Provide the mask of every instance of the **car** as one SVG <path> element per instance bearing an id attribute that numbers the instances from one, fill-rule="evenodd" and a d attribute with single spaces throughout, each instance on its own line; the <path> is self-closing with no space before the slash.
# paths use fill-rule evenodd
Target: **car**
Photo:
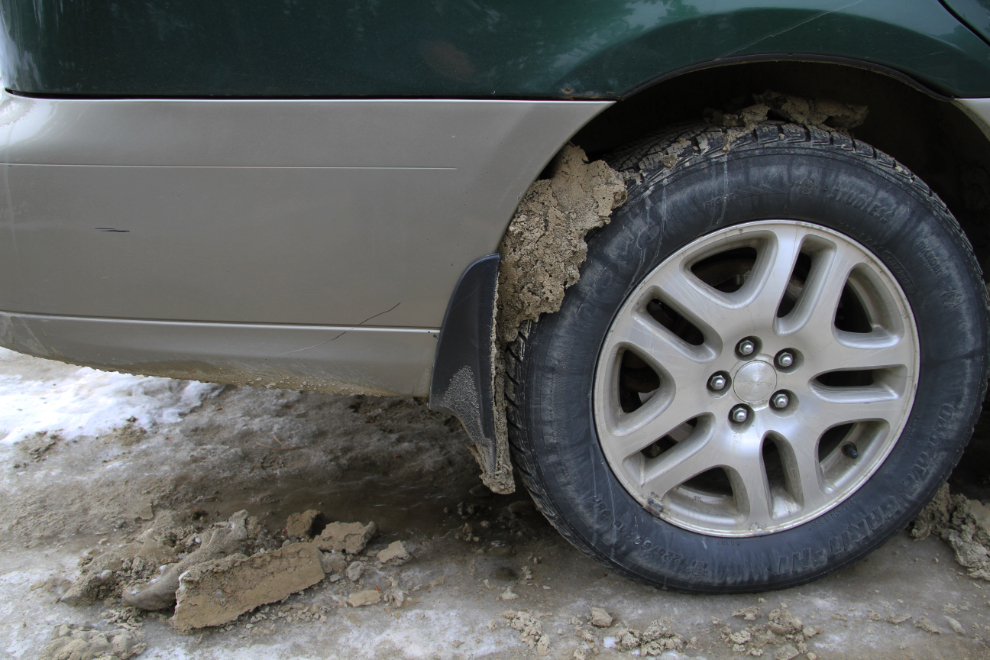
<path id="1" fill-rule="evenodd" d="M 303 390 L 421 397 L 462 421 L 489 488 L 511 493 L 517 474 L 544 515 L 575 546 L 619 575 L 661 588 L 726 593 L 780 589 L 818 578 L 860 559 L 909 524 L 949 475 L 973 432 L 988 379 L 988 297 L 982 269 L 990 256 L 990 26 L 987 0 L 628 0 L 541 2 L 204 3 L 184 0 L 94 4 L 9 0 L 1 4 L 3 97 L 0 103 L 0 345 L 22 353 L 120 372 Z"/>

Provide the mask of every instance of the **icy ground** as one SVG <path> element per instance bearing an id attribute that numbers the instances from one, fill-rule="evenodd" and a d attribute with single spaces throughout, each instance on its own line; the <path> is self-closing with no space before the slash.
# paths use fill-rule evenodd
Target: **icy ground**
<path id="1" fill-rule="evenodd" d="M 113 631 L 125 624 L 135 627 L 148 644 L 140 658 L 490 658 L 547 657 L 629 657 L 620 648 L 625 627 L 645 631 L 654 620 L 664 620 L 687 644 L 678 657 L 715 659 L 741 657 L 756 647 L 735 642 L 768 623 L 770 612 L 784 605 L 814 632 L 797 658 L 990 658 L 990 583 L 970 579 L 938 538 L 915 542 L 904 532 L 864 561 L 810 585 L 770 594 L 714 597 L 667 593 L 619 579 L 575 551 L 532 509 L 525 494 L 485 497 L 457 420 L 428 411 L 422 401 L 234 388 L 106 373 L 0 352 L 0 657 L 36 658 L 64 622 Z M 380 531 L 367 547 L 372 553 L 402 539 L 415 558 L 395 569 L 369 563 L 359 583 L 326 581 L 224 627 L 181 636 L 168 625 L 168 614 L 136 614 L 111 597 L 99 604 L 73 607 L 57 601 L 66 580 L 77 580 L 80 557 L 111 551 L 166 516 L 204 527 L 242 509 L 259 518 L 271 534 L 278 535 L 290 514 L 316 508 L 333 520 L 376 522 Z M 403 605 L 345 606 L 346 596 L 360 589 L 392 589 L 394 584 L 408 595 Z M 981 470 L 956 472 L 953 487 L 984 498 L 987 494 Z M 786 658 L 798 645 L 782 639 L 763 648 L 764 658 Z M 608 629 L 590 626 L 591 607 L 601 607 L 616 620 Z M 538 636 L 509 627 L 528 611 L 543 632 Z M 981 442 L 963 465 L 987 465 Z M 753 606 L 753 622 L 732 614 Z M 529 649 L 536 637 L 548 638 L 540 647 Z"/>

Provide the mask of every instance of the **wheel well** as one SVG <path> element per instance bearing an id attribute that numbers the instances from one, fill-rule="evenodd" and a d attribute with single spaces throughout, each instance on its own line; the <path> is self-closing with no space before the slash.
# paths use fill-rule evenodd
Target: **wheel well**
<path id="1" fill-rule="evenodd" d="M 985 220 L 990 209 L 990 143 L 980 128 L 952 100 L 910 84 L 904 79 L 873 70 L 837 63 L 787 61 L 735 64 L 694 71 L 658 83 L 612 106 L 582 129 L 572 140 L 595 158 L 648 133 L 683 121 L 702 120 L 706 108 L 733 112 L 754 103 L 751 95 L 769 90 L 807 98 L 828 99 L 870 107 L 865 123 L 851 131 L 852 135 L 893 156 L 921 178 L 937 193 L 958 219 L 973 246 L 984 272 L 990 270 L 990 224 Z"/>

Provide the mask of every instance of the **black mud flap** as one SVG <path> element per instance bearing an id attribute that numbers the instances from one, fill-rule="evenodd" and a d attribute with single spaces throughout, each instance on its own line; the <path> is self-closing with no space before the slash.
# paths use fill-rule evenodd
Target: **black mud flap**
<path id="1" fill-rule="evenodd" d="M 440 334 L 435 358 L 431 384 L 429 405 L 431 409 L 451 413 L 459 418 L 471 439 L 477 446 L 480 464 L 488 474 L 494 474 L 496 465 L 496 453 L 493 376 L 495 304 L 500 256 L 496 253 L 481 258 L 471 264 L 462 274 L 449 301 Z"/>

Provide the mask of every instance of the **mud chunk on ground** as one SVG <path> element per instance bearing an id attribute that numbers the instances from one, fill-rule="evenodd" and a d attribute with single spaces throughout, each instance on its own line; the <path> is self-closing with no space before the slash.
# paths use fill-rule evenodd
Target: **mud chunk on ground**
<path id="1" fill-rule="evenodd" d="M 584 238 L 587 232 L 608 222 L 612 211 L 626 201 L 626 187 L 619 175 L 601 160 L 589 163 L 584 151 L 569 144 L 551 165 L 551 178 L 535 182 L 523 197 L 499 248 L 502 259 L 499 272 L 498 295 L 498 340 L 503 345 L 514 341 L 520 324 L 526 320 L 537 320 L 541 313 L 551 313 L 560 309 L 565 289 L 578 281 L 580 266 L 586 258 L 587 248 Z"/>
<path id="2" fill-rule="evenodd" d="M 622 629 L 616 633 L 616 638 L 619 648 L 624 651 L 631 651 L 637 648 L 642 644 L 641 633 L 634 629 Z"/>
<path id="3" fill-rule="evenodd" d="M 957 620 L 949 616 L 945 616 L 944 618 L 951 629 L 957 634 L 961 635 L 965 635 L 965 630 L 961 623 Z"/>
<path id="4" fill-rule="evenodd" d="M 127 544 L 121 548 L 117 548 L 96 557 L 87 565 L 83 568 L 80 577 L 66 591 L 60 601 L 73 606 L 88 604 L 118 593 L 122 577 L 121 572 L 127 562 L 132 560 L 140 549 L 137 544 Z"/>
<path id="5" fill-rule="evenodd" d="M 379 561 L 383 564 L 389 564 L 395 566 L 400 565 L 410 560 L 411 556 L 402 541 L 395 541 L 385 549 L 379 552 L 378 557 Z"/>
<path id="6" fill-rule="evenodd" d="M 545 655 L 549 648 L 549 638 L 544 635 L 542 625 L 538 618 L 528 611 L 508 611 L 500 613 L 502 617 L 508 619 L 511 628 L 520 632 L 519 640 L 524 643 L 531 649 L 537 649 L 540 655 Z"/>
<path id="7" fill-rule="evenodd" d="M 216 526 L 206 541 L 196 550 L 177 563 L 171 565 L 161 577 L 140 589 L 123 593 L 122 599 L 125 603 L 139 609 L 154 611 L 167 608 L 175 603 L 181 575 L 195 566 L 213 561 L 238 552 L 249 537 L 247 526 L 248 514 L 243 510 L 232 515 L 226 523 Z"/>
<path id="8" fill-rule="evenodd" d="M 505 591 L 498 596 L 497 599 L 498 600 L 506 601 L 515 600 L 519 598 L 517 594 L 513 592 L 511 586 L 507 586 Z"/>
<path id="9" fill-rule="evenodd" d="M 177 595 L 177 603 L 172 623 L 179 632 L 187 632 L 193 629 L 221 625 L 235 619 L 241 614 L 252 610 L 262 605 L 282 600 L 323 580 L 324 575 L 318 551 L 312 543 L 296 543 L 269 553 L 261 553 L 248 557 L 238 554 L 205 564 L 197 565 L 182 575 Z"/>
<path id="10" fill-rule="evenodd" d="M 347 603 L 353 607 L 358 607 L 371 605 L 379 603 L 381 600 L 381 593 L 377 590 L 371 589 L 352 593 L 347 599 Z"/>
<path id="11" fill-rule="evenodd" d="M 916 621 L 915 626 L 920 629 L 932 634 L 941 634 L 941 631 L 936 624 L 930 620 L 926 617 L 922 617 L 922 618 Z"/>
<path id="12" fill-rule="evenodd" d="M 742 608 L 733 612 L 732 617 L 740 617 L 747 621 L 755 621 L 763 614 L 758 606 L 749 606 L 751 607 Z"/>
<path id="13" fill-rule="evenodd" d="M 65 624 L 53 630 L 52 640 L 41 652 L 38 660 L 85 660 L 98 658 L 102 660 L 126 660 L 142 653 L 147 649 L 142 634 L 125 628 L 111 631 L 101 631 Z"/>
<path id="14" fill-rule="evenodd" d="M 797 648 L 789 644 L 781 647 L 774 653 L 775 660 L 792 660 L 797 657 L 800 653 Z"/>
<path id="15" fill-rule="evenodd" d="M 990 581 L 990 508 L 975 500 L 971 500 L 961 495 L 951 495 L 947 484 L 940 489 L 931 503 L 927 505 L 912 524 L 911 533 L 915 539 L 922 540 L 933 534 L 939 536 L 953 548 L 957 562 L 968 570 L 970 577 Z"/>
<path id="16" fill-rule="evenodd" d="M 607 628 L 611 626 L 613 622 L 613 617 L 607 613 L 604 609 L 592 606 L 589 618 L 590 625 L 600 628 Z"/>
<path id="17" fill-rule="evenodd" d="M 321 564 L 325 573 L 329 574 L 334 573 L 339 575 L 344 573 L 347 568 L 347 563 L 343 556 L 340 554 L 328 552 L 323 552 L 321 555 Z"/>
<path id="18" fill-rule="evenodd" d="M 314 524 L 321 513 L 312 509 L 299 513 L 295 513 L 290 515 L 287 520 L 286 529 L 288 536 L 295 538 L 300 538 L 304 537 L 308 538 L 312 536 Z"/>
<path id="19" fill-rule="evenodd" d="M 377 531 L 377 527 L 374 522 L 370 522 L 366 525 L 359 522 L 346 523 L 340 522 L 329 523 L 315 541 L 320 550 L 329 551 L 345 552 L 349 554 L 355 554 L 360 553 Z"/>
<path id="20" fill-rule="evenodd" d="M 771 611 L 769 616 L 770 622 L 767 627 L 773 632 L 778 635 L 784 635 L 801 633 L 804 627 L 801 619 L 789 612 L 786 606 L 782 605 L 780 609 L 775 609 Z"/>
<path id="21" fill-rule="evenodd" d="M 932 535 L 941 536 L 941 533 L 951 527 L 951 514 L 953 507 L 952 498 L 948 484 L 944 484 L 937 492 L 934 498 L 920 513 L 910 525 L 911 536 L 916 540 L 923 540 Z"/>
<path id="22" fill-rule="evenodd" d="M 685 639 L 673 630 L 669 620 L 655 620 L 639 636 L 642 646 L 641 655 L 648 656 L 657 656 L 666 651 L 679 651 L 685 647 Z"/>
<path id="23" fill-rule="evenodd" d="M 361 578 L 364 568 L 363 562 L 355 561 L 348 566 L 345 573 L 347 578 L 352 582 L 357 582 Z"/>

